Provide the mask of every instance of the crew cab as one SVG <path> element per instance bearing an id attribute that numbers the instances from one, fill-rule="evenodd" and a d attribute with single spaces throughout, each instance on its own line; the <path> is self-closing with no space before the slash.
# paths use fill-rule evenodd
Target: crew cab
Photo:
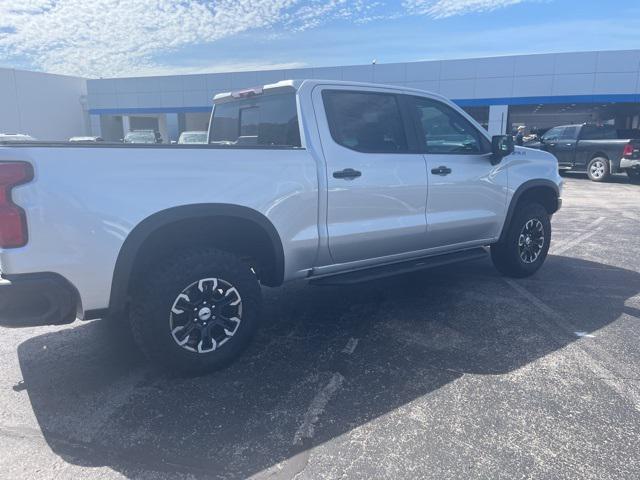
<path id="1" fill-rule="evenodd" d="M 541 149 L 551 153 L 558 158 L 559 168 L 564 171 L 571 170 L 575 171 L 586 172 L 590 180 L 597 182 L 605 181 L 613 173 L 627 172 L 630 179 L 635 180 L 636 170 L 631 167 L 627 167 L 621 160 L 640 145 L 640 140 L 626 139 L 619 139 L 617 131 L 613 125 L 603 125 L 581 124 L 579 125 L 568 125 L 555 127 L 549 130 L 537 142 L 527 143 L 528 147 Z"/>
<path id="2" fill-rule="evenodd" d="M 319 80 L 294 80 L 215 96 L 207 145 L 35 144 L 0 146 L 0 324 L 7 326 L 60 324 L 99 318 L 128 327 L 141 349 L 154 361 L 176 371 L 201 372 L 219 368 L 240 354 L 260 323 L 261 285 L 275 287 L 299 278 L 315 283 L 345 285 L 454 262 L 474 260 L 489 253 L 500 273 L 517 277 L 530 276 L 543 265 L 551 240 L 551 217 L 561 206 L 561 182 L 556 158 L 545 152 L 514 146 L 511 136 L 489 137 L 486 131 L 461 109 L 441 96 L 401 87 Z"/>

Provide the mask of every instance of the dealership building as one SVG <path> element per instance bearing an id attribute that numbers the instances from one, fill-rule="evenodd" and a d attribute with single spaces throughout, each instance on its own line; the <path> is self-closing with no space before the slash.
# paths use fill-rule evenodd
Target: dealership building
<path id="1" fill-rule="evenodd" d="M 438 93 L 450 98 L 466 110 L 493 134 L 508 132 L 516 125 L 525 125 L 530 128 L 548 128 L 555 125 L 589 122 L 613 124 L 620 130 L 640 129 L 640 50 L 627 50 L 506 56 L 487 58 L 363 65 L 168 76 L 104 79 L 87 79 L 12 70 L 0 69 L 0 131 L 16 131 L 33 135 L 44 140 L 63 140 L 71 136 L 93 134 L 116 142 L 130 130 L 157 129 L 165 141 L 175 140 L 183 130 L 207 130 L 213 95 L 217 93 L 271 83 L 286 79 L 312 78 L 376 83 L 410 87 Z"/>

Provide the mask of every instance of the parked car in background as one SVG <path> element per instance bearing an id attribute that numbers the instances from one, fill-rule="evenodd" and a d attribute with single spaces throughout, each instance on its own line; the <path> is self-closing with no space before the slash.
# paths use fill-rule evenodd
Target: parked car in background
<path id="1" fill-rule="evenodd" d="M 181 133 L 179 137 L 178 144 L 206 144 L 207 142 L 208 133 L 205 131 L 186 131 Z"/>
<path id="2" fill-rule="evenodd" d="M 105 141 L 102 137 L 98 136 L 74 136 L 76 137 L 72 137 L 67 141 L 74 143 L 97 143 Z"/>
<path id="3" fill-rule="evenodd" d="M 0 133 L 0 142 L 32 142 L 37 140 L 33 137 L 26 134 L 12 133 Z"/>
<path id="4" fill-rule="evenodd" d="M 538 141 L 527 143 L 527 147 L 545 150 L 557 157 L 560 171 L 575 171 L 586 172 L 590 180 L 598 182 L 606 180 L 613 173 L 626 172 L 631 179 L 635 175 L 635 169 L 620 161 L 630 152 L 633 153 L 634 145 L 640 141 L 628 138 L 620 139 L 614 126 L 606 125 L 581 124 L 560 126 L 552 128 L 542 135 Z"/>
<path id="5" fill-rule="evenodd" d="M 127 133 L 123 140 L 124 143 L 137 144 L 159 144 L 163 143 L 162 138 L 159 132 L 152 130 L 136 130 Z"/>
<path id="6" fill-rule="evenodd" d="M 173 148 L 82 145 L 14 144 L 0 147 L 0 190 L 12 193 L 0 197 L 0 325 L 27 326 L 70 323 L 79 318 L 127 322 L 130 333 L 150 359 L 172 369 L 196 374 L 222 367 L 241 354 L 261 321 L 262 285 L 275 287 L 300 278 L 322 285 L 345 285 L 487 256 L 487 245 L 496 268 L 507 276 L 528 277 L 543 265 L 551 243 L 551 216 L 560 208 L 562 183 L 554 156 L 545 152 L 514 146 L 512 136 L 491 136 L 463 110 L 441 96 L 409 88 L 323 80 L 290 80 L 249 90 L 216 95 L 208 144 L 198 149 L 177 145 Z"/>

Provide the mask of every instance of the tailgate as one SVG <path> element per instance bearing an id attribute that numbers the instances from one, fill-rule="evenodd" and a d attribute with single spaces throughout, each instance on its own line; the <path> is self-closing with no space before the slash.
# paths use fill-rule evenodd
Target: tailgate
<path id="1" fill-rule="evenodd" d="M 628 159 L 636 160 L 640 159 L 640 139 L 634 139 L 629 142 L 630 146 L 631 144 L 632 150 L 630 155 L 625 155 L 625 158 L 630 158 Z"/>

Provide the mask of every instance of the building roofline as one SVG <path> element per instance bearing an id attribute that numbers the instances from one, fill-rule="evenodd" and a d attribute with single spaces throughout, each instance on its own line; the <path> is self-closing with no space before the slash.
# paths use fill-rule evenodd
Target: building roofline
<path id="1" fill-rule="evenodd" d="M 464 61 L 483 60 L 499 58 L 506 58 L 534 56 L 538 57 L 542 56 L 609 53 L 619 53 L 640 52 L 640 49 L 613 49 L 609 50 L 560 51 L 551 52 L 517 53 L 464 57 L 440 58 L 411 60 L 382 63 L 376 63 L 375 66 L 407 64 L 446 62 L 451 61 Z M 161 78 L 181 76 L 220 75 L 227 75 L 237 73 L 243 73 L 254 74 L 266 72 L 315 69 L 328 68 L 346 68 L 371 66 L 375 64 L 347 64 L 343 65 L 312 65 L 289 68 L 280 68 L 252 70 L 232 70 L 219 72 L 178 73 L 176 74 L 133 76 L 90 78 L 85 79 L 92 82 L 95 81 L 129 79 Z"/>

